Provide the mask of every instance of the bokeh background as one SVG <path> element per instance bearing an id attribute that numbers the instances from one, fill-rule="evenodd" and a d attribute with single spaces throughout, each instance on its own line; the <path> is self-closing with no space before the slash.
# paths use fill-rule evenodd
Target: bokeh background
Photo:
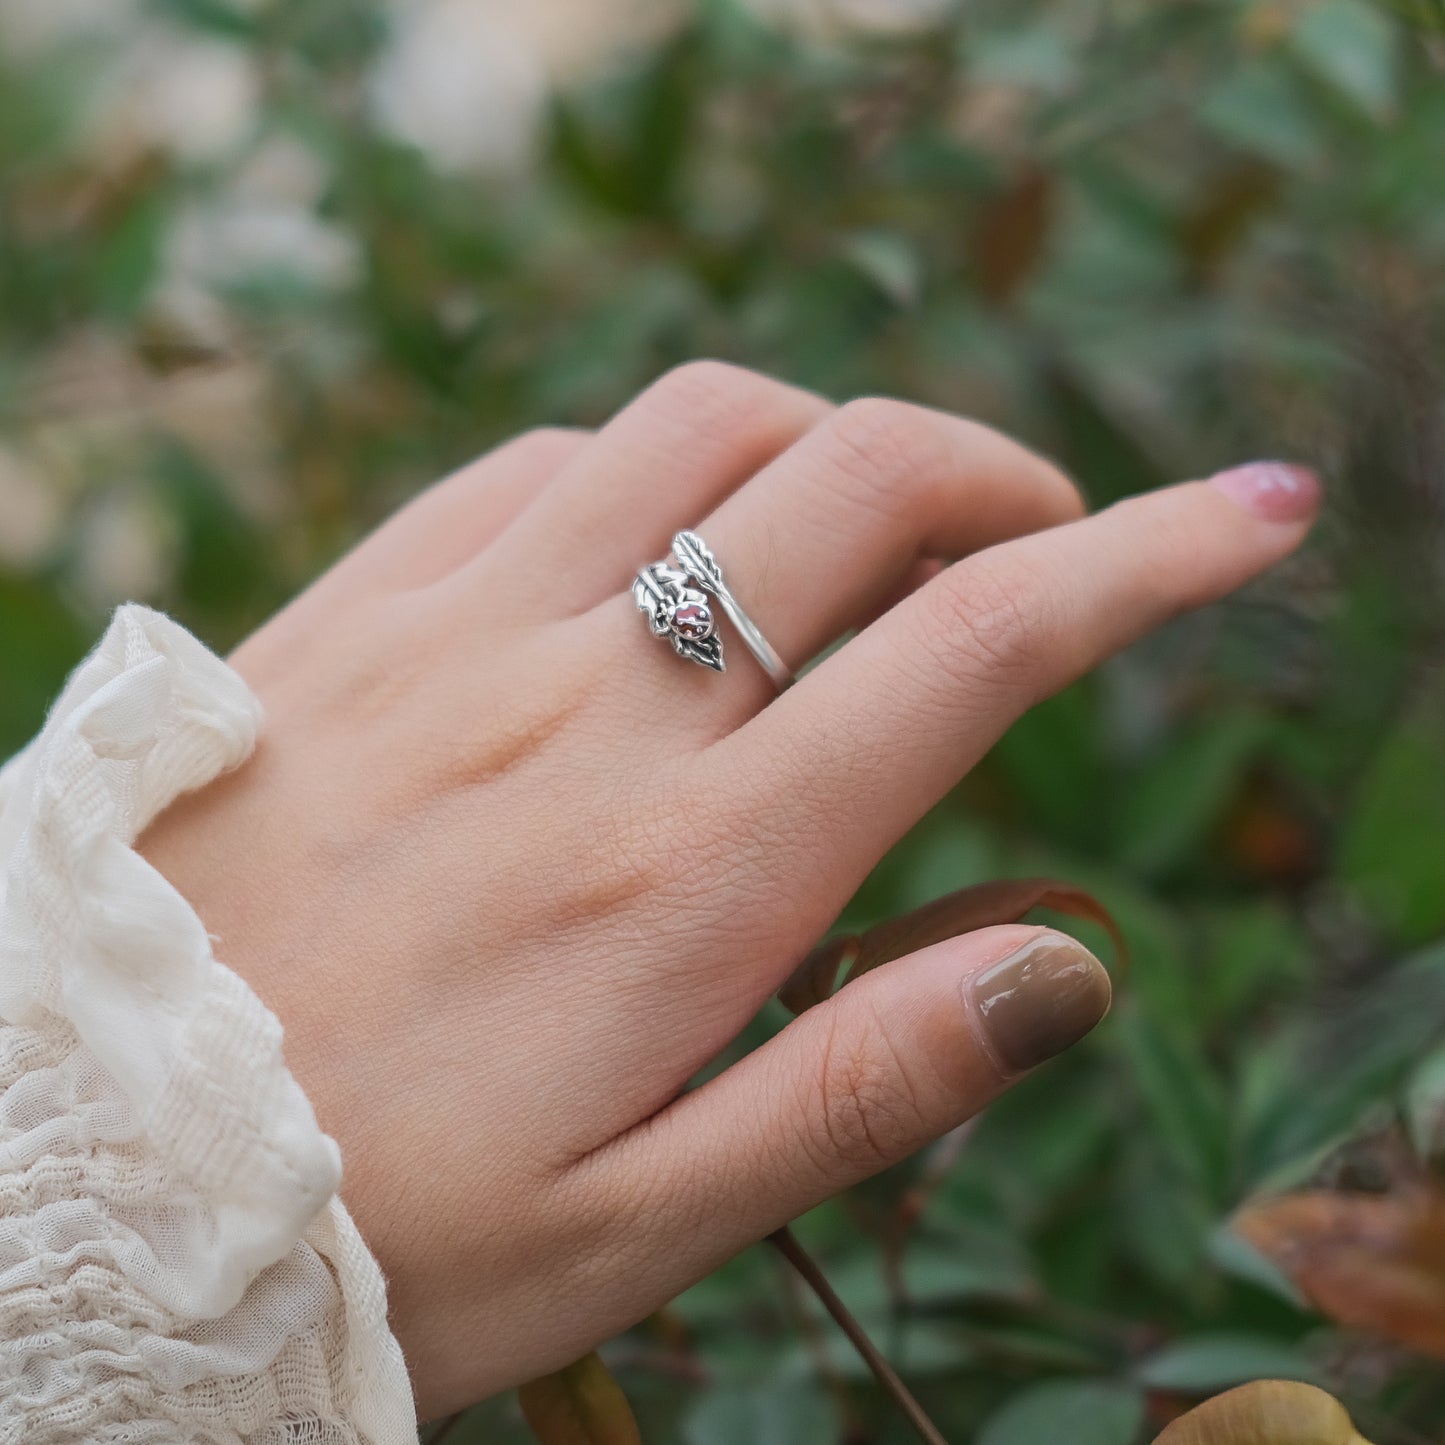
<path id="1" fill-rule="evenodd" d="M 802 1222 L 800 1232 L 952 1439 L 990 1445 L 1136 1445 L 1199 1396 L 1261 1374 L 1316 1379 L 1342 1395 L 1375 1445 L 1418 1445 L 1445 1437 L 1445 678 L 1445 6 L 1438 0 L 696 0 L 0 0 L 0 754 L 20 744 L 119 599 L 163 606 L 224 649 L 415 489 L 518 429 L 544 421 L 594 425 L 664 367 L 697 354 L 724 356 L 836 394 L 897 393 L 982 417 L 1059 457 L 1097 503 L 1247 457 L 1285 455 L 1322 468 L 1330 512 L 1309 550 L 1239 599 L 1183 623 L 1031 714 L 879 870 L 847 916 L 856 927 L 985 877 L 1048 873 L 1089 886 L 1120 918 L 1135 956 L 1114 1016 L 1095 1038 L 922 1158 Z M 754 1251 L 607 1350 L 652 1440 L 708 1445 L 904 1441 L 906 1429 L 767 1251 Z M 451 1439 L 525 1440 L 514 1402 L 478 1409 Z"/>

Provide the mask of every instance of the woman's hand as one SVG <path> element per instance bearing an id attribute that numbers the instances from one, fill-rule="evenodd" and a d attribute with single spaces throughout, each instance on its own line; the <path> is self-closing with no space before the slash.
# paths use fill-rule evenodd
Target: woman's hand
<path id="1" fill-rule="evenodd" d="M 883 852 L 964 774 L 1022 711 L 1174 613 L 1224 595 L 1297 546 L 1314 515 L 1318 487 L 1308 474 L 1270 463 L 1138 498 L 1086 519 L 1075 487 L 1048 463 L 981 425 L 890 400 L 842 405 L 721 364 L 697 363 L 668 374 L 595 435 L 552 430 L 524 435 L 421 496 L 245 644 L 233 659 L 268 709 L 264 743 L 247 767 L 171 809 L 142 840 L 145 853 L 197 907 L 219 949 L 286 1025 L 287 1057 L 346 1161 L 343 1196 L 390 1279 L 392 1317 L 428 1416 L 568 1363 L 774 1228 L 964 1120 L 1024 1071 L 1085 1034 L 1108 1007 L 1107 977 L 1079 945 L 1038 928 L 995 928 L 920 952 L 867 976 L 694 1093 L 683 1086 L 729 1042 L 815 943 Z M 764 634 L 795 667 L 859 624 L 865 628 L 780 698 L 728 627 L 725 676 L 685 662 L 650 634 L 629 593 L 635 571 L 696 525 Z"/>

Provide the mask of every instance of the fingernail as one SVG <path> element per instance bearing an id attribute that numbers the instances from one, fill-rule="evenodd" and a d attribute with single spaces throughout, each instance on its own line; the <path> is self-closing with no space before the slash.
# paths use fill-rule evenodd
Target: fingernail
<path id="1" fill-rule="evenodd" d="M 1322 492 L 1318 476 L 1307 468 L 1277 461 L 1253 462 L 1228 470 L 1210 478 L 1210 484 L 1248 512 L 1262 520 L 1283 523 L 1294 523 L 1306 520 L 1317 510 Z"/>
<path id="2" fill-rule="evenodd" d="M 1081 945 L 1062 934 L 1044 933 L 968 981 L 975 1010 L 994 1052 L 1007 1068 L 1018 1071 L 1028 1070 L 1059 1054 L 1088 1034 L 1109 1011 L 1112 987 L 1106 969 Z"/>

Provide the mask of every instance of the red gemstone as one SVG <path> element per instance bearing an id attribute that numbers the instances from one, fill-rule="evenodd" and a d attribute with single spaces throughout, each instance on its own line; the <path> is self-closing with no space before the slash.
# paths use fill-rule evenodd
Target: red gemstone
<path id="1" fill-rule="evenodd" d="M 671 613 L 671 625 L 678 635 L 687 640 L 697 642 L 703 641 L 712 635 L 714 630 L 714 622 L 710 609 L 702 603 L 684 603 Z"/>

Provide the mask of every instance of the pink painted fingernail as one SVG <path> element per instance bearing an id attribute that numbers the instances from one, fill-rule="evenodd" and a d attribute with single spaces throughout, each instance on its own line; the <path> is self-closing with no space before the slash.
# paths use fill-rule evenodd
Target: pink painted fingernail
<path id="1" fill-rule="evenodd" d="M 1307 468 L 1277 461 L 1253 462 L 1222 472 L 1209 479 L 1210 484 L 1244 509 L 1262 520 L 1280 523 L 1296 523 L 1309 519 L 1318 508 L 1322 492 L 1321 484 L 1316 474 Z"/>

